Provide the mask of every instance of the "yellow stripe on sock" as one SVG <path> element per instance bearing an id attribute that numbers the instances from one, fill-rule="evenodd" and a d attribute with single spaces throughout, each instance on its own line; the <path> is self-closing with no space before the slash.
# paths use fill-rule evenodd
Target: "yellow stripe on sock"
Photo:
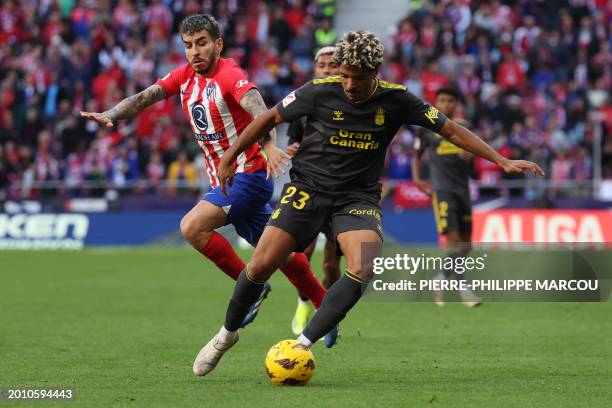
<path id="1" fill-rule="evenodd" d="M 432 192 L 432 203 L 434 214 L 436 225 L 436 227 L 439 235 L 442 233 L 441 222 L 439 211 L 438 203 L 437 194 L 436 192 Z"/>
<path id="2" fill-rule="evenodd" d="M 351 279 L 356 281 L 360 283 L 364 283 L 362 279 L 352 273 L 347 269 L 345 271 L 345 275 Z"/>
<path id="3" fill-rule="evenodd" d="M 245 269 L 245 272 L 247 279 L 253 283 L 262 285 L 266 282 L 264 281 L 260 281 L 255 279 L 250 276 L 249 267 L 248 263 Z"/>

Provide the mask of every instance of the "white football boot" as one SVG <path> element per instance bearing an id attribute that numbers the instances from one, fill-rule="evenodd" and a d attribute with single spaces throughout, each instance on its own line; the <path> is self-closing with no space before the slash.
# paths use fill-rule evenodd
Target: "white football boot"
<path id="1" fill-rule="evenodd" d="M 211 372 L 216 366 L 226 351 L 230 349 L 237 342 L 239 338 L 237 330 L 235 333 L 227 335 L 225 338 L 221 339 L 219 334 L 215 335 L 199 352 L 193 364 L 193 374 L 199 376 L 204 376 Z"/>
<path id="2" fill-rule="evenodd" d="M 481 305 L 482 303 L 482 299 L 472 292 L 472 291 L 468 289 L 466 290 L 460 291 L 460 297 L 461 295 L 462 302 L 466 307 L 473 308 Z"/>

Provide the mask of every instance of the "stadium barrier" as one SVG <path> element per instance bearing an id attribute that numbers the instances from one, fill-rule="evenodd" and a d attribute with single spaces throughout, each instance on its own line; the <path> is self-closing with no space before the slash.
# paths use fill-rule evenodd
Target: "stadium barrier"
<path id="1" fill-rule="evenodd" d="M 185 245 L 177 228 L 185 211 L 127 211 L 94 213 L 74 212 L 0 213 L 0 249 L 78 249 L 99 246 Z M 503 209 L 498 210 L 474 212 L 474 242 L 479 243 L 495 242 L 504 243 L 550 242 L 565 243 L 573 242 L 604 243 L 612 242 L 612 211 L 604 210 L 536 210 Z M 430 209 L 413 209 L 400 212 L 383 210 L 383 224 L 386 242 L 415 243 L 429 244 L 438 242 L 433 213 Z M 235 243 L 237 238 L 233 231 L 228 231 L 229 237 Z"/>
<path id="2" fill-rule="evenodd" d="M 606 210 L 536 210 L 500 209 L 491 211 L 475 211 L 473 215 L 474 226 L 473 237 L 474 242 L 484 243 L 493 242 L 504 242 L 527 243 L 531 242 L 562 243 L 612 243 L 612 211 Z"/>
<path id="3" fill-rule="evenodd" d="M 181 180 L 162 180 L 154 183 L 144 178 L 134 180 L 124 180 L 120 183 L 108 181 L 85 180 L 72 185 L 62 180 L 28 181 L 17 180 L 10 184 L 7 190 L 0 190 L 0 199 L 16 199 L 41 196 L 48 197 L 101 197 L 108 193 L 122 195 L 156 195 L 160 196 L 195 195 L 210 190 L 209 182 L 203 179 L 193 182 Z M 549 197 L 553 198 L 557 196 L 591 198 L 603 200 L 612 199 L 612 180 L 605 180 L 597 182 L 593 180 L 578 181 L 574 180 L 554 181 L 556 180 L 530 178 L 513 180 L 498 180 L 493 183 L 480 182 L 472 180 L 470 183 L 473 191 L 473 198 L 478 197 L 483 190 L 487 191 L 490 195 L 506 196 Z M 428 206 L 430 202 L 427 196 L 419 191 L 411 180 L 390 180 L 383 181 L 388 194 L 392 194 L 397 203 L 397 207 L 406 208 L 415 207 L 419 208 Z M 280 185 L 289 180 L 285 178 L 274 182 Z"/>
<path id="4" fill-rule="evenodd" d="M 164 244 L 166 240 L 178 234 L 178 225 L 185 212 L 164 212 L 82 213 L 0 213 L 0 249 L 18 249 L 22 250 L 41 249 L 79 249 L 92 246 L 138 246 L 152 244 Z"/>

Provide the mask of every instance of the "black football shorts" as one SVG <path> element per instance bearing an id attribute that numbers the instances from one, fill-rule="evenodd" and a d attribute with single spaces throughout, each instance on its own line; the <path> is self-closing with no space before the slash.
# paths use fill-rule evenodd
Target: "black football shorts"
<path id="1" fill-rule="evenodd" d="M 432 201 L 435 218 L 439 235 L 445 235 L 451 232 L 457 232 L 462 235 L 471 235 L 472 231 L 472 208 L 469 193 L 461 194 L 455 192 L 441 191 L 434 191 L 432 194 Z"/>
<path id="2" fill-rule="evenodd" d="M 382 238 L 381 211 L 378 203 L 379 195 L 371 193 L 348 193 L 340 195 L 323 193 L 309 189 L 300 183 L 292 182 L 284 185 L 280 199 L 267 224 L 282 229 L 291 235 L 297 242 L 296 252 L 301 252 L 316 238 L 320 231 L 324 230 L 327 237 L 335 239 L 340 233 L 356 230 L 373 230 Z"/>

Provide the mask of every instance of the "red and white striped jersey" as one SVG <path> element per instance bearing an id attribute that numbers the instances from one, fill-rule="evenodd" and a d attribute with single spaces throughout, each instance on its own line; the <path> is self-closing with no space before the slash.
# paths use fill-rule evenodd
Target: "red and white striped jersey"
<path id="1" fill-rule="evenodd" d="M 209 177 L 213 188 L 218 186 L 217 170 L 220 159 L 247 126 L 253 119 L 252 115 L 244 110 L 239 103 L 242 96 L 256 85 L 248 80 L 245 74 L 233 60 L 220 58 L 217 70 L 204 76 L 197 74 L 188 63 L 173 70 L 163 78 L 159 79 L 156 83 L 162 87 L 168 97 L 180 93 L 182 107 L 190 124 L 196 140 L 204 156 Z M 262 154 L 260 145 L 255 143 L 237 157 L 237 173 L 250 173 L 266 169 L 265 159 Z"/>

